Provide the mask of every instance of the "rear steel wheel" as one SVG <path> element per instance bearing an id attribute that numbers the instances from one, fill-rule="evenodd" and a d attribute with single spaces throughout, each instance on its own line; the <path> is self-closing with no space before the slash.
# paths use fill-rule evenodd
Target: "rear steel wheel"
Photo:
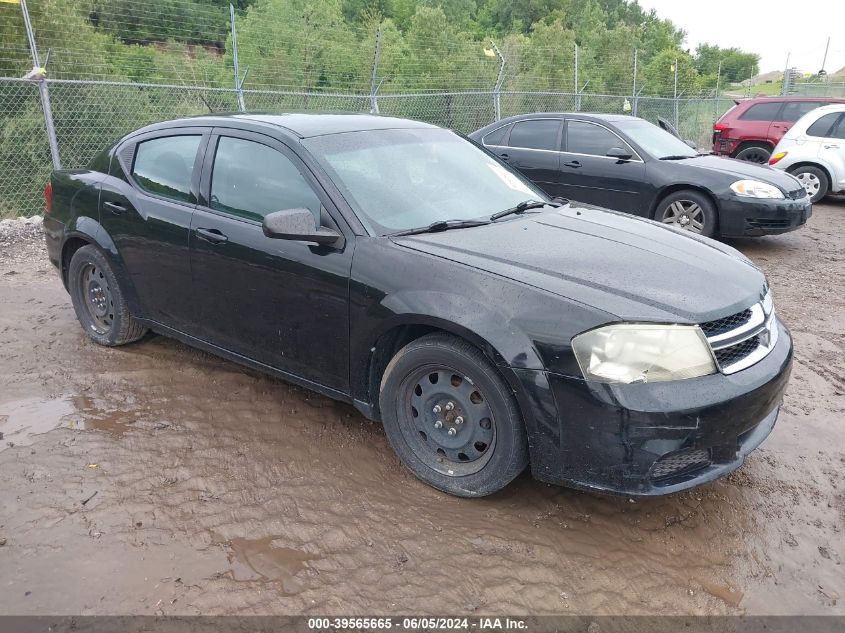
<path id="1" fill-rule="evenodd" d="M 114 324 L 114 299 L 108 281 L 103 271 L 93 263 L 87 263 L 81 268 L 79 284 L 83 289 L 86 309 L 91 320 L 91 325 L 100 335 L 107 335 Z"/>
<path id="2" fill-rule="evenodd" d="M 77 317 L 87 335 L 100 345 L 113 346 L 125 344 L 140 339 L 148 330 L 132 316 L 117 278 L 110 262 L 98 248 L 90 244 L 80 248 L 72 255 L 67 272 L 68 287 Z"/>
<path id="3" fill-rule="evenodd" d="M 823 170 L 811 165 L 803 165 L 791 171 L 792 175 L 796 177 L 802 185 L 813 203 L 820 201 L 824 196 L 828 194 L 830 185 L 827 175 Z"/>

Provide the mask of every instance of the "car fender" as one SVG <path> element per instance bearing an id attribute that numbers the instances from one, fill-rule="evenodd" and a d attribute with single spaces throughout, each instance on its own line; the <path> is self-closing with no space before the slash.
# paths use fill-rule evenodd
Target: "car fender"
<path id="1" fill-rule="evenodd" d="M 392 293 L 384 297 L 377 309 L 393 314 L 390 318 L 380 320 L 376 328 L 363 337 L 371 348 L 385 332 L 402 325 L 425 325 L 445 330 L 467 339 L 481 349 L 496 365 L 529 369 L 544 369 L 542 361 L 528 336 L 513 325 L 509 316 L 487 303 L 483 303 L 461 294 L 434 290 L 409 290 Z"/>
<path id="2" fill-rule="evenodd" d="M 130 276 L 124 265 L 119 252 L 112 238 L 98 220 L 91 216 L 74 216 L 66 227 L 62 247 L 62 278 L 67 286 L 67 272 L 65 268 L 67 260 L 65 256 L 66 250 L 73 241 L 80 239 L 99 248 L 106 256 L 114 272 L 124 296 L 133 314 L 140 316 L 144 314 Z"/>

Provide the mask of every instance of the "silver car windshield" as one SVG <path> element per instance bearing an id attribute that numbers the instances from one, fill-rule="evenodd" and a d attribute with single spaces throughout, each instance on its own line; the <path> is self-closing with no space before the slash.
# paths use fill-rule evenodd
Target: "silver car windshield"
<path id="1" fill-rule="evenodd" d="M 654 158 L 685 156 L 690 157 L 696 156 L 697 152 L 681 140 L 657 126 L 644 120 L 632 119 L 631 120 L 615 121 L 615 125 L 635 143 Z"/>
<path id="2" fill-rule="evenodd" d="M 320 163 L 364 224 L 371 232 L 381 235 L 428 225 L 437 221 L 488 218 L 491 214 L 514 206 L 529 199 L 544 201 L 549 199 L 542 191 L 471 143 L 450 131 L 436 128 L 372 130 L 327 135 L 304 139 L 302 143 Z"/>

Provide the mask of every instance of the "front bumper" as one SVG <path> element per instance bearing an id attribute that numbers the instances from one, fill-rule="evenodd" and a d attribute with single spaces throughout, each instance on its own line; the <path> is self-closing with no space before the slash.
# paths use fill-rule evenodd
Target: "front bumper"
<path id="1" fill-rule="evenodd" d="M 778 320 L 779 342 L 766 357 L 751 367 L 731 375 L 718 374 L 682 381 L 628 385 L 602 384 L 535 370 L 518 370 L 530 409 L 529 439 L 531 447 L 532 473 L 539 480 L 595 491 L 636 496 L 661 495 L 690 488 L 723 476 L 739 467 L 747 455 L 766 438 L 774 426 L 791 370 L 792 342 L 788 331 Z"/>
<path id="2" fill-rule="evenodd" d="M 719 232 L 724 237 L 758 236 L 785 233 L 803 226 L 812 214 L 812 206 L 807 196 L 796 199 L 767 199 L 741 198 L 730 196 L 719 200 Z"/>

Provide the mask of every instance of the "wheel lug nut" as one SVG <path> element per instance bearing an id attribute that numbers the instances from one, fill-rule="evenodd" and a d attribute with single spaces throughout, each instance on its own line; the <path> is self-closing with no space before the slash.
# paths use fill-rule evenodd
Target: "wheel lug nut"
<path id="1" fill-rule="evenodd" d="M 438 420 L 434 423 L 434 427 L 437 429 L 439 429 L 443 427 L 442 421 Z"/>
<path id="2" fill-rule="evenodd" d="M 462 416 L 457 416 L 454 421 L 455 424 L 458 425 L 462 424 L 463 422 L 464 421 Z"/>
<path id="3" fill-rule="evenodd" d="M 448 411 L 450 411 L 454 409 L 454 403 L 450 401 L 445 405 L 445 409 Z"/>
<path id="4" fill-rule="evenodd" d="M 441 412 L 441 406 L 438 404 L 433 407 L 433 413 L 437 414 Z"/>
<path id="5" fill-rule="evenodd" d="M 456 429 L 454 428 L 449 428 L 448 433 L 449 436 L 454 436 L 456 433 Z"/>

